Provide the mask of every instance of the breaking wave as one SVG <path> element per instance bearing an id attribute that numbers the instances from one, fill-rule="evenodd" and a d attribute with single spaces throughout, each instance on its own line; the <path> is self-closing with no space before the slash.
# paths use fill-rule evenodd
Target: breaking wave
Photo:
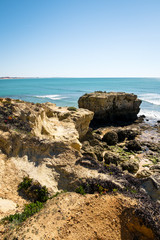
<path id="1" fill-rule="evenodd" d="M 155 121 L 160 120 L 160 112 L 158 111 L 143 109 L 141 109 L 138 115 L 138 116 L 143 115 L 147 116 L 145 117 L 152 120 L 157 120 Z"/>
<path id="2" fill-rule="evenodd" d="M 54 100 L 60 100 L 68 97 L 63 97 L 60 95 L 46 95 L 38 96 L 40 95 L 34 97 L 38 98 L 42 98 L 45 99 L 43 98 Z"/>
<path id="3" fill-rule="evenodd" d="M 139 98 L 144 101 L 155 105 L 160 105 L 160 94 L 152 93 L 145 93 L 147 94 L 143 94 L 139 95 Z"/>

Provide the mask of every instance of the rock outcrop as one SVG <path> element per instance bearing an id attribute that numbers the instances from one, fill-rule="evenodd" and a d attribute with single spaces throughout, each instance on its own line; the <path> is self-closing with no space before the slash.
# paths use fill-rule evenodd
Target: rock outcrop
<path id="1" fill-rule="evenodd" d="M 110 122 L 127 121 L 134 121 L 137 117 L 137 115 L 140 109 L 139 107 L 141 103 L 141 100 L 137 99 L 137 96 L 133 94 L 121 92 L 105 92 L 97 91 L 99 92 L 95 92 L 83 95 L 78 101 L 78 104 L 80 108 L 84 108 L 94 112 L 94 120 L 99 121 L 106 123 Z"/>
<path id="2" fill-rule="evenodd" d="M 63 190 L 81 192 L 75 189 L 83 190 L 86 193 L 92 194 L 96 193 L 93 197 L 92 206 L 88 201 L 89 197 L 83 197 L 82 202 L 85 201 L 84 212 L 89 204 L 92 214 L 96 209 L 98 203 L 102 213 L 101 220 L 106 219 L 108 212 L 104 213 L 104 205 L 98 202 L 111 194 L 105 194 L 111 192 L 114 200 L 114 195 L 118 192 L 138 202 L 138 208 L 133 206 L 130 213 L 131 219 L 128 223 L 128 208 L 121 212 L 124 220 L 119 219 L 125 229 L 128 228 L 128 236 L 119 225 L 122 230 L 119 234 L 118 240 L 122 238 L 127 239 L 149 239 L 145 236 L 155 239 L 160 236 L 159 229 L 159 207 L 160 197 L 159 184 L 160 160 L 159 156 L 160 152 L 159 140 L 160 134 L 157 129 L 147 128 L 147 126 L 136 122 L 129 126 L 118 127 L 114 126 L 102 127 L 95 130 L 88 127 L 93 117 L 93 112 L 83 109 L 76 109 L 73 107 L 58 107 L 52 103 L 38 104 L 28 103 L 18 100 L 4 99 L 0 99 L 0 168 L 1 172 L 0 177 L 1 182 L 0 187 L 0 198 L 2 206 L 0 210 L 0 218 L 16 212 L 22 212 L 24 205 L 28 200 L 18 193 L 17 188 L 22 179 L 27 176 L 37 181 L 42 186 L 46 186 L 50 195 L 52 195 Z M 39 233 L 36 230 L 35 235 L 39 236 L 45 239 L 47 231 L 52 234 L 48 237 L 55 237 L 49 229 L 55 229 L 55 222 L 57 218 L 58 223 L 57 234 L 59 234 L 60 227 L 59 223 L 67 217 L 69 211 L 65 209 L 65 214 L 64 219 L 60 219 L 58 215 L 52 216 L 49 214 L 47 219 L 52 219 L 52 223 L 49 223 L 50 228 L 45 228 L 46 224 L 43 209 L 39 216 L 42 217 L 42 224 L 38 221 L 38 225 L 45 226 L 40 228 Z M 57 213 L 61 215 L 61 210 L 58 206 L 67 202 L 71 207 L 74 196 L 76 203 L 81 198 L 74 193 L 67 193 L 61 200 L 57 206 Z M 0 232 L 0 238 L 13 239 L 13 230 L 8 232 L 12 225 L 8 224 Z M 54 239 L 75 239 L 81 233 L 84 226 L 85 215 L 77 233 L 73 236 L 70 235 L 66 238 L 66 232 Z M 90 235 L 90 231 L 86 238 L 82 234 L 82 238 L 86 239 L 93 238 L 97 239 L 99 231 L 103 233 L 98 226 L 96 234 L 97 235 Z M 36 236 L 30 235 L 28 229 L 31 227 L 28 225 L 26 231 L 23 235 L 27 240 Z M 73 225 L 79 221 L 79 212 L 78 218 L 72 217 Z M 114 113 L 119 114 L 113 108 L 110 116 L 115 117 Z M 98 193 L 100 193 L 98 201 L 94 205 L 94 198 L 97 199 Z M 92 228 L 94 234 L 97 220 Z M 91 215 L 90 221 L 93 222 L 95 216 Z M 15 232 L 14 238 L 18 236 L 20 232 Z M 37 217 L 33 218 L 33 222 L 37 223 Z M 108 230 L 112 236 L 111 226 Z M 122 108 L 122 113 L 128 110 Z M 133 105 L 137 100 L 132 100 Z M 107 202 L 106 207 L 111 206 Z M 121 97 L 117 98 L 123 102 Z M 133 218 L 133 213 L 137 214 Z M 106 224 L 102 221 L 102 226 Z M 114 238 L 116 240 L 117 231 Z M 68 202 L 69 197 L 71 201 Z M 8 206 L 6 209 L 6 202 Z"/>
<path id="3" fill-rule="evenodd" d="M 14 175 L 16 173 L 17 180 L 15 184 L 21 181 L 24 176 L 29 176 L 38 181 L 43 185 L 46 185 L 50 190 L 51 193 L 56 192 L 60 189 L 75 189 L 76 183 L 79 179 L 78 172 L 79 167 L 75 167 L 76 160 L 81 157 L 80 148 L 81 150 L 81 144 L 80 139 L 84 137 L 88 130 L 90 122 L 93 117 L 93 113 L 88 110 L 63 107 L 58 107 L 54 104 L 50 103 L 41 104 L 37 104 L 10 99 L 0 99 L 0 158 L 1 168 L 1 174 L 2 182 L 7 179 L 9 185 L 15 182 Z M 6 189 L 1 183 L 0 190 L 0 197 L 7 199 L 10 193 L 3 190 Z M 87 176 L 87 169 L 85 174 Z M 5 189 L 1 189 L 2 186 Z"/>
<path id="4" fill-rule="evenodd" d="M 92 133 L 87 132 L 90 121 L 93 117 L 93 113 L 88 110 L 83 109 L 63 108 L 50 103 L 40 104 L 27 103 L 19 100 L 1 99 L 0 102 L 0 150 L 8 159 L 8 167 L 12 165 L 12 169 L 17 173 L 17 181 L 21 181 L 22 177 L 27 175 L 36 180 L 50 189 L 52 193 L 61 190 L 61 189 L 74 190 L 81 181 L 82 179 L 85 181 L 90 178 L 99 179 L 105 179 L 106 181 L 113 182 L 113 185 L 122 190 L 124 185 L 112 176 L 107 174 L 101 170 L 100 164 L 97 161 L 103 162 L 103 154 L 107 146 L 106 142 L 100 141 L 101 137 L 98 133 L 94 133 L 93 137 L 89 136 L 90 140 L 89 146 L 84 144 L 82 150 L 80 151 L 82 144 L 79 140 L 81 139 L 85 139 L 85 135 L 92 135 Z M 12 174 L 6 171 L 5 170 L 4 176 L 9 173 L 8 181 L 12 181 Z"/>
<path id="5" fill-rule="evenodd" d="M 82 109 L 75 109 L 64 107 L 58 107 L 54 104 L 50 103 L 40 104 L 35 104 L 18 100 L 4 99 L 0 99 L 0 130 L 6 132 L 11 131 L 15 133 L 22 133 L 27 134 L 36 137 L 40 140 L 49 140 L 51 143 L 56 142 L 61 142 L 64 144 L 66 143 L 79 151 L 81 147 L 79 140 L 86 135 L 89 125 L 93 117 L 93 113 L 90 111 Z M 10 150 L 7 148 L 7 152 Z"/>

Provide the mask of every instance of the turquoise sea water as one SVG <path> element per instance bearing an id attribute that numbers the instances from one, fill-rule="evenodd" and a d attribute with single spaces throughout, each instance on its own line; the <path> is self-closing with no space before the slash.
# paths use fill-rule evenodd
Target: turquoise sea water
<path id="1" fill-rule="evenodd" d="M 143 100 L 141 108 L 140 114 L 144 114 L 150 118 L 160 119 L 160 79 L 150 78 L 41 78 L 33 79 L 0 79 L 0 97 L 8 97 L 16 99 L 20 99 L 26 101 L 43 103 L 41 102 L 51 102 L 55 103 L 59 106 L 77 106 L 77 101 L 79 97 L 86 93 L 100 90 L 109 92 L 112 91 L 124 92 L 133 93 L 137 94 L 139 98 Z"/>

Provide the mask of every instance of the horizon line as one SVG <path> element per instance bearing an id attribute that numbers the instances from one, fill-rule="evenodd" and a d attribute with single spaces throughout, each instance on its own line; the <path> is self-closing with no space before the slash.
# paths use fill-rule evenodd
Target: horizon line
<path id="1" fill-rule="evenodd" d="M 78 78 L 76 79 L 83 78 L 149 78 L 160 79 L 160 75 L 159 77 L 151 77 L 153 76 L 148 77 L 144 76 L 138 77 L 139 76 L 135 77 L 134 76 L 132 77 L 129 76 L 125 77 L 127 76 L 122 77 L 124 76 L 118 77 L 108 77 L 110 76 L 106 77 L 107 76 L 103 77 L 62 77 L 64 76 L 58 77 L 59 76 L 55 77 L 57 76 L 51 77 L 44 77 L 46 76 L 42 77 L 12 77 L 7 76 L 3 77 L 0 77 L 0 79 L 5 79 L 3 80 L 12 79 L 29 79 L 27 78 L 32 79 L 36 79 L 51 78 L 67 78 L 65 79 L 72 78 Z"/>

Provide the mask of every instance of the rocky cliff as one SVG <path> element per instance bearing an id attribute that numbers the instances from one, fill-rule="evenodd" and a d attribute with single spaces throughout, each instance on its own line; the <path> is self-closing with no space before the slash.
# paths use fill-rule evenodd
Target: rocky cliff
<path id="1" fill-rule="evenodd" d="M 18 100 L 4 99 L 0 99 L 0 130 L 7 132 L 9 138 L 11 141 L 11 135 L 27 134 L 33 137 L 36 137 L 40 140 L 49 140 L 51 143 L 56 142 L 61 142 L 65 144 L 69 145 L 80 151 L 81 145 L 79 141 L 87 133 L 90 122 L 93 117 L 93 113 L 87 110 L 81 109 L 63 107 L 58 107 L 54 104 L 50 103 L 41 104 L 37 104 L 29 103 Z M 10 149 L 8 147 L 5 151 L 9 154 Z"/>
<path id="2" fill-rule="evenodd" d="M 103 92 L 97 91 L 99 92 L 95 92 L 83 95 L 78 101 L 78 104 L 80 108 L 84 108 L 94 112 L 94 120 L 95 120 L 107 123 L 108 122 L 127 121 L 134 121 L 137 117 L 137 115 L 140 109 L 139 107 L 141 103 L 141 100 L 137 99 L 137 96 L 133 94 L 126 93 L 120 92 Z"/>
<path id="3" fill-rule="evenodd" d="M 16 183 L 20 182 L 24 176 L 29 176 L 40 182 L 42 185 L 46 185 L 52 193 L 62 189 L 75 188 L 76 183 L 79 179 L 78 175 L 78 167 L 74 166 L 76 161 L 81 155 L 80 151 L 81 145 L 80 139 L 84 137 L 88 130 L 90 122 L 93 117 L 93 113 L 88 110 L 63 107 L 58 107 L 54 104 L 49 103 L 41 104 L 35 104 L 18 100 L 8 99 L 0 99 L 0 159 L 2 168 L 1 171 L 1 176 L 4 182 L 7 178 L 8 185 L 12 185 L 13 190 L 13 181 L 15 181 L 15 188 L 17 188 Z M 0 197 L 7 199 L 11 195 L 9 191 L 1 184 L 0 189 L 1 195 Z M 16 172 L 16 181 L 14 175 Z"/>
<path id="4" fill-rule="evenodd" d="M 160 152 L 159 141 L 160 137 L 159 128 L 149 128 L 146 124 L 135 123 L 126 127 L 109 127 L 99 128 L 95 130 L 89 128 L 89 124 L 93 117 L 93 112 L 83 109 L 76 109 L 72 107 L 58 107 L 52 103 L 38 104 L 29 103 L 18 100 L 6 99 L 0 99 L 0 166 L 1 173 L 0 178 L 1 182 L 0 187 L 0 218 L 16 212 L 22 212 L 24 204 L 28 201 L 17 191 L 19 183 L 27 176 L 47 187 L 50 194 L 50 196 L 62 190 L 66 190 L 70 192 L 59 198 L 59 201 L 48 200 L 46 208 L 36 217 L 33 216 L 31 226 L 29 221 L 24 229 L 24 225 L 13 233 L 12 227 L 15 223 L 7 224 L 0 232 L 0 238 L 3 236 L 10 240 L 14 240 L 13 236 L 19 239 L 42 239 L 50 239 L 51 237 L 57 239 L 78 239 L 75 237 L 82 233 L 82 239 L 99 238 L 103 238 L 103 234 L 99 234 L 100 225 L 104 225 L 104 218 L 106 220 L 110 211 L 112 216 L 108 218 L 109 223 L 111 218 L 116 218 L 119 224 L 117 229 L 118 235 L 111 230 L 111 225 L 108 225 L 107 231 L 103 228 L 107 239 L 112 239 L 112 234 L 116 240 L 125 239 L 142 239 L 146 240 L 150 233 L 150 239 L 156 239 L 160 235 L 158 222 L 159 214 L 159 203 L 160 199 L 158 178 L 156 177 L 159 173 L 159 156 Z M 95 231 L 97 224 L 97 219 L 85 237 L 85 232 L 82 231 L 85 217 L 87 226 L 89 219 L 92 223 L 95 218 L 92 205 L 98 212 L 101 212 L 101 223 Z M 119 207 L 115 193 L 120 193 L 125 196 L 119 198 L 120 205 L 124 207 L 119 213 L 121 217 L 115 215 L 105 202 L 110 202 L 115 201 L 114 208 Z M 87 197 L 80 197 L 75 193 L 72 192 L 78 187 L 78 192 L 84 191 L 91 194 L 97 193 Z M 80 231 L 76 230 L 74 235 L 69 233 L 67 224 L 71 224 L 75 226 L 79 226 Z M 78 224 L 79 204 L 83 202 L 85 204 L 81 209 L 82 216 L 82 221 Z M 70 215 L 66 209 L 70 209 L 71 205 L 76 206 L 76 215 Z M 125 233 L 120 231 L 127 224 L 127 237 L 124 238 Z M 86 215 L 82 213 L 92 204 L 90 210 Z M 128 217 L 124 214 L 123 210 L 128 213 L 126 207 L 130 208 Z M 133 205 L 129 206 L 130 199 L 133 199 Z M 48 226 L 44 220 L 44 215 L 47 220 Z M 124 198 L 128 205 L 124 205 Z M 60 214 L 65 209 L 64 215 Z M 65 201 L 66 207 L 62 207 Z M 40 219 L 37 226 L 37 219 Z M 39 225 L 44 227 L 39 229 Z M 59 231 L 61 226 L 63 231 Z M 54 232 L 50 230 L 56 228 Z M 106 209 L 104 214 L 103 208 Z"/>

